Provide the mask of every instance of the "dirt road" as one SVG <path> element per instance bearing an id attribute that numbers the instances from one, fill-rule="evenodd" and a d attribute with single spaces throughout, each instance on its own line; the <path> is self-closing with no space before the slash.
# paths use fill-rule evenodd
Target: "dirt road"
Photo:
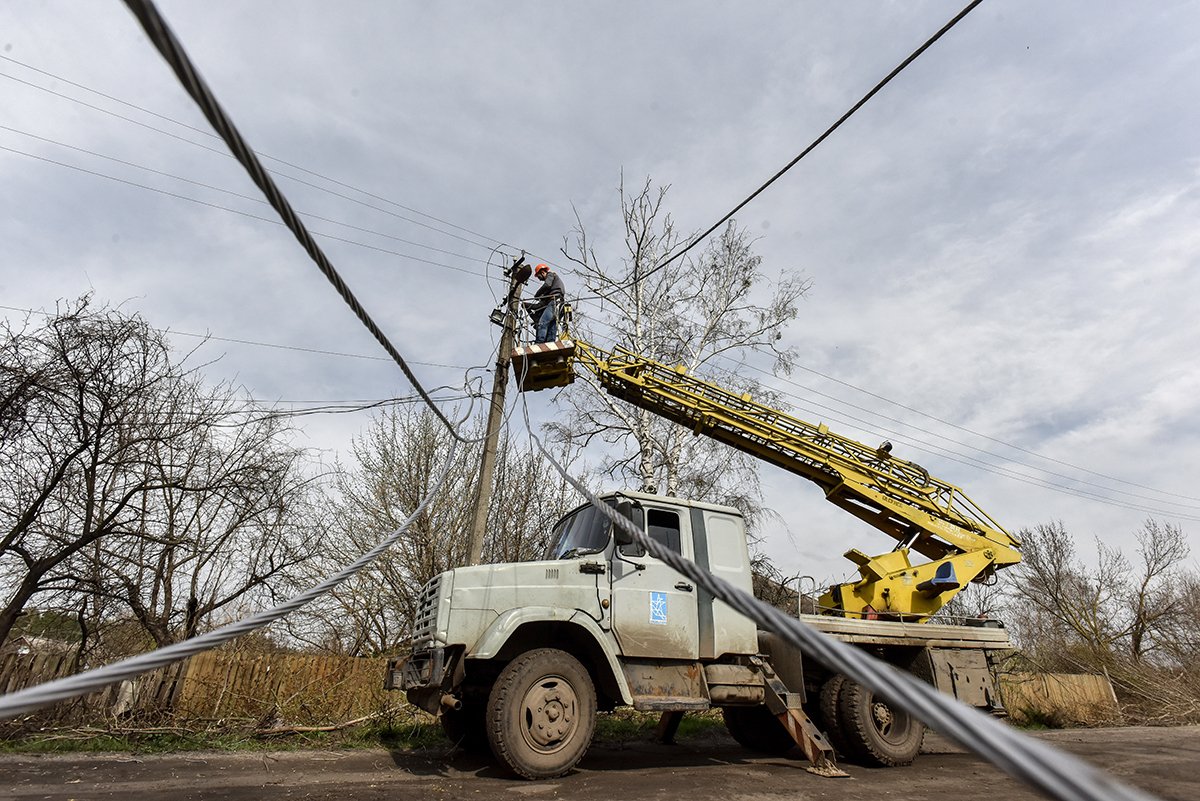
<path id="1" fill-rule="evenodd" d="M 1041 797 L 1001 775 L 983 761 L 931 735 L 924 753 L 911 768 L 870 770 L 849 766 L 850 779 L 823 779 L 807 773 L 800 759 L 751 757 L 723 734 L 670 746 L 647 743 L 595 746 L 573 774 L 549 782 L 529 782 L 512 779 L 482 759 L 457 752 L 394 753 L 382 750 L 216 754 L 198 753 L 170 756 L 0 756 L 0 799 L 115 799 L 137 801 L 160 798 L 247 801 L 262 799 L 333 799 L 337 801 L 426 799 L 569 798 L 573 801 L 615 801 L 653 799 L 697 801 L 838 799 L 843 800 L 992 798 L 1014 801 Z M 1200 727 L 1166 729 L 1135 728 L 1046 732 L 1038 736 L 1110 771 L 1121 780 L 1167 799 L 1191 800 L 1200 797 Z"/>

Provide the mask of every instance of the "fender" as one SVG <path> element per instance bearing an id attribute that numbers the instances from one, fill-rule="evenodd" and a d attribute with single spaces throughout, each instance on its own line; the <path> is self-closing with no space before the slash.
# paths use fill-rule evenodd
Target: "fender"
<path id="1" fill-rule="evenodd" d="M 501 613 L 481 635 L 467 653 L 467 658 L 484 660 L 494 658 L 499 654 L 512 635 L 523 625 L 535 623 L 557 623 L 572 626 L 584 632 L 586 637 L 591 640 L 604 656 L 611 675 L 621 695 L 623 704 L 632 704 L 633 699 L 622 669 L 605 633 L 592 617 L 577 609 L 541 606 L 533 606 L 511 609 Z"/>

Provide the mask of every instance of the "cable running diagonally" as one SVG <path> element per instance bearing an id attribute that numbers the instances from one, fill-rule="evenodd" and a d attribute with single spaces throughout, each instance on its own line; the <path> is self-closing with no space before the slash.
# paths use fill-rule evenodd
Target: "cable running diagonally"
<path id="1" fill-rule="evenodd" d="M 343 352 L 235 338 L 223 337 L 210 334 L 203 334 L 172 329 L 151 327 L 156 331 L 169 336 L 180 336 L 218 342 L 222 342 L 340 357 L 376 361 L 391 361 L 390 357 Z M 0 309 L 48 317 L 53 316 L 48 312 L 30 308 L 12 306 L 0 304 Z M 432 367 L 461 370 L 473 369 L 469 366 L 417 361 L 413 360 L 409 364 Z"/>
<path id="2" fill-rule="evenodd" d="M 243 166 L 327 279 L 363 324 L 399 366 L 407 379 L 422 397 L 432 411 L 456 440 L 462 441 L 462 437 L 429 396 L 403 357 L 367 312 L 310 234 L 206 85 L 193 64 L 151 0 L 126 0 L 126 4 L 188 92 Z"/>
<path id="3" fill-rule="evenodd" d="M 13 148 L 0 144 L 0 151 L 8 152 L 136 188 L 141 189 L 210 208 L 228 212 L 239 216 L 280 226 L 288 227 L 287 221 L 263 216 L 182 194 L 93 170 Z M 393 255 L 409 260 L 484 278 L 496 282 L 503 281 L 498 277 L 488 275 L 484 273 L 435 261 L 336 235 L 319 231 L 309 231 L 314 236 L 341 242 L 377 252 Z M 334 224 L 343 225 L 335 221 Z"/>
<path id="4" fill-rule="evenodd" d="M 1146 801 L 1152 797 L 1122 784 L 1076 758 L 1021 733 L 853 647 L 819 631 L 719 579 L 642 532 L 568 473 L 542 444 L 531 428 L 526 408 L 526 423 L 529 434 L 541 453 L 575 489 L 649 553 L 736 610 L 835 672 L 844 674 L 985 759 L 1005 773 L 1061 801 Z"/>
<path id="5" fill-rule="evenodd" d="M 125 680 L 211 649 L 242 635 L 254 631 L 278 620 L 328 592 L 366 566 L 398 541 L 443 487 L 458 449 L 462 443 L 461 438 L 454 443 L 441 473 L 431 489 L 401 526 L 345 568 L 316 585 L 279 605 L 202 635 L 86 672 L 48 682 L 0 697 L 0 719 L 23 714 L 60 701 L 94 692 L 112 683 Z"/>
<path id="6" fill-rule="evenodd" d="M 708 229 L 696 237 L 682 249 L 649 270 L 635 280 L 643 280 L 659 271 L 680 258 L 725 223 L 817 147 L 901 72 L 983 1 L 973 0 L 937 32 L 905 59 L 826 130 L 786 165 Z"/>
<path id="7" fill-rule="evenodd" d="M 230 153 L 195 141 L 68 95 L 0 71 L 2 77 L 143 128 L 225 157 L 233 157 Z M 424 217 L 488 242 L 498 241 L 479 233 L 405 205 L 279 158 L 260 153 L 261 157 L 295 169 L 312 176 Z M 90 88 L 7 57 L 0 55 L 4 59 L 68 84 L 166 121 L 210 137 L 221 138 L 216 134 L 206 131 L 105 93 Z M 486 249 L 488 245 L 398 214 L 288 174 L 280 172 L 279 176 L 367 207 L 377 210 L 459 240 Z"/>
<path id="8" fill-rule="evenodd" d="M 51 139 L 0 124 L 0 129 L 111 162 L 258 204 L 268 205 L 268 201 L 260 197 L 255 197 L 200 181 L 160 170 Z M 311 211 L 297 210 L 297 213 L 312 219 L 336 225 L 438 253 L 485 265 L 484 259 L 463 254 L 317 214 Z M 171 192 L 62 162 L 39 155 L 5 147 L 8 152 L 32 158 L 147 190 L 194 202 L 205 203 L 211 207 L 239 214 L 244 214 L 238 210 Z M 401 254 L 404 258 L 477 275 L 485 274 Z M 250 215 L 254 219 L 269 221 L 275 224 L 283 224 L 279 221 Z M 323 234 L 314 232 L 318 237 Z"/>
<path id="9" fill-rule="evenodd" d="M 909 440 L 912 448 L 936 455 L 945 455 L 952 460 L 1030 484 L 1124 508 L 1177 517 L 1181 512 L 1128 504 L 1123 501 L 1112 500 L 1092 492 L 1058 484 L 1054 482 L 997 465 L 918 439 L 912 435 L 863 419 L 781 388 L 767 384 L 768 388 L 787 398 L 836 414 L 846 415 L 849 420 L 874 434 L 884 433 Z M 762 368 L 718 353 L 716 358 L 732 365 L 735 370 L 746 369 L 848 407 L 992 458 L 1006 460 L 1056 478 L 1092 487 L 1101 491 L 1149 502 L 1197 510 L 1195 505 L 1122 490 L 1013 459 L 851 402 L 801 384 Z M 1035 452 L 955 424 L 802 365 L 797 365 L 802 369 L 948 426 L 1047 461 L 1128 486 L 1187 501 L 1200 501 L 1194 497 L 1159 489 L 1101 473 Z M 612 325 L 598 319 L 593 321 L 617 331 Z M 617 344 L 617 339 L 601 336 L 598 338 Z M 846 420 L 830 417 L 830 421 L 846 424 Z M 923 448 L 910 442 L 920 443 L 929 447 Z M 583 302 L 595 303 L 584 298 Z"/>

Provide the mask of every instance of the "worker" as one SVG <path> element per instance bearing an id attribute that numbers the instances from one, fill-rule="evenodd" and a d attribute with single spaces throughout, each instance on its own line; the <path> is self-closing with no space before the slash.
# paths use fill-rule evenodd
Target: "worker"
<path id="1" fill-rule="evenodd" d="M 536 327 L 535 343 L 544 343 L 556 339 L 558 334 L 558 314 L 565 295 L 565 288 L 561 278 L 544 263 L 539 263 L 534 270 L 534 275 L 544 283 L 536 292 L 533 300 L 525 305 Z"/>

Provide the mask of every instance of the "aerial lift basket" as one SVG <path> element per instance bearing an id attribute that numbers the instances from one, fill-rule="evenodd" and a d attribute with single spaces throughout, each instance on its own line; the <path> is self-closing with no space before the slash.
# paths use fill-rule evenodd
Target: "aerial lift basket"
<path id="1" fill-rule="evenodd" d="M 567 338 L 554 341 L 517 346 L 512 353 L 512 362 L 515 380 L 520 391 L 524 392 L 568 386 L 576 379 L 573 364 L 576 348 L 575 342 Z"/>

